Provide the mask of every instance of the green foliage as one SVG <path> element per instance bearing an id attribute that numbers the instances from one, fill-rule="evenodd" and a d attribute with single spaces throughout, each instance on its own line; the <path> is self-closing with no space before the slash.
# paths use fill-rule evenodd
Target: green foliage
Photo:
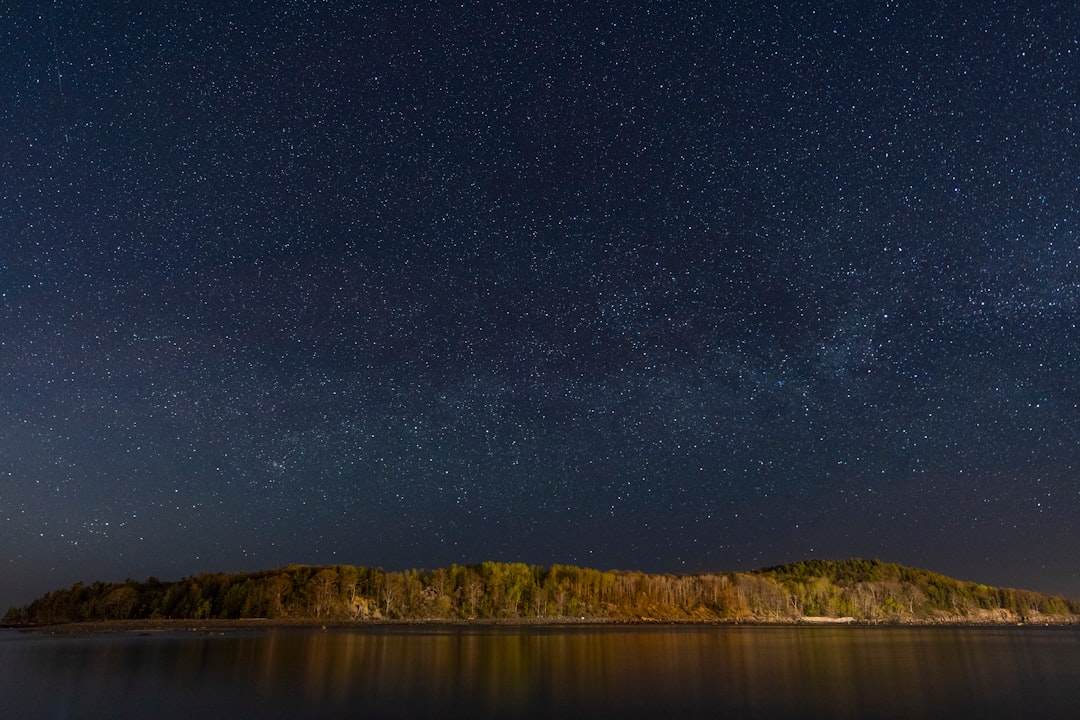
<path id="1" fill-rule="evenodd" d="M 43 624 L 136 618 L 221 619 L 260 618 L 295 618 L 327 621 L 585 618 L 642 621 L 793 620 L 804 617 L 848 617 L 865 621 L 1019 621 L 1048 616 L 1070 619 L 1080 615 L 1080 603 L 1035 593 L 962 582 L 935 573 L 872 560 L 855 559 L 839 561 L 814 560 L 763 569 L 753 573 L 705 574 L 682 576 L 599 570 L 562 565 L 546 568 L 524 564 L 489 562 L 431 570 L 393 572 L 354 566 L 291 566 L 252 573 L 195 575 L 170 583 L 151 578 L 144 582 L 76 584 L 69 589 L 52 591 L 21 608 L 10 608 L 3 618 L 6 623 Z"/>

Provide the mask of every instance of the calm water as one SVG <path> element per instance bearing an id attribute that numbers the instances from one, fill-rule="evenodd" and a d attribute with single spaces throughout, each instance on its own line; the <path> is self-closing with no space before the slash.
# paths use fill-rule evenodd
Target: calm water
<path id="1" fill-rule="evenodd" d="M 190 633 L 123 634 L 86 637 L 54 637 L 0 631 L 0 716 L 14 718 L 306 718 L 558 718 L 759 717 L 763 718 L 1080 717 L 1080 628 L 924 629 L 846 627 L 450 628 L 403 629 L 382 627 L 359 630 L 285 630 L 232 632 L 211 637 Z"/>

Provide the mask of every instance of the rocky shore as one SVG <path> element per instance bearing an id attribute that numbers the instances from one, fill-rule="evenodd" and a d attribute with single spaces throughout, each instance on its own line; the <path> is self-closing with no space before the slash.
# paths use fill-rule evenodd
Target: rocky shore
<path id="1" fill-rule="evenodd" d="M 1029 617 L 1025 620 L 999 615 L 989 615 L 981 617 L 912 619 L 871 622 L 848 617 L 749 618 L 701 621 L 673 620 L 642 618 L 638 620 L 616 620 L 601 618 L 559 618 L 491 620 L 369 620 L 353 622 L 324 622 L 308 619 L 212 619 L 196 620 L 174 619 L 143 619 L 79 622 L 44 625 L 7 625 L 2 627 L 28 632 L 56 635 L 85 635 L 119 633 L 131 633 L 145 635 L 160 633 L 192 633 L 214 635 L 240 631 L 288 629 L 356 629 L 377 627 L 468 626 L 534 627 L 539 626 L 654 626 L 658 625 L 733 626 L 832 626 L 837 625 L 871 627 L 1001 627 L 1024 626 L 1080 626 L 1080 620 L 1074 617 L 1048 616 Z"/>

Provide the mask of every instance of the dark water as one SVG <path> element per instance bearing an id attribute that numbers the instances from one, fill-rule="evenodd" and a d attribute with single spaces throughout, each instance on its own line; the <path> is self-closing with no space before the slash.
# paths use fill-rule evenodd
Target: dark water
<path id="1" fill-rule="evenodd" d="M 55 637 L 0 631 L 0 716 L 7 718 L 343 718 L 754 718 L 953 718 L 1080 717 L 1080 628 L 926 629 L 845 627 L 449 628 L 356 630 L 287 630 L 234 632 L 212 636 L 189 633 Z"/>

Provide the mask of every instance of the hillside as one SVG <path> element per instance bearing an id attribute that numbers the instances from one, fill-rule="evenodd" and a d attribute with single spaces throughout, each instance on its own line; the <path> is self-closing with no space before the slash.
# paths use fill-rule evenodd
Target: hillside
<path id="1" fill-rule="evenodd" d="M 807 561 L 750 572 L 680 575 L 598 570 L 562 565 L 547 567 L 492 562 L 430 570 L 387 571 L 353 566 L 291 566 L 258 572 L 201 574 L 170 583 L 153 578 L 140 582 L 78 584 L 43 595 L 25 607 L 9 609 L 3 620 L 8 624 L 34 625 L 137 619 L 232 619 L 255 618 L 333 622 L 376 621 L 466 621 L 470 620 L 672 622 L 810 622 L 961 623 L 1080 622 L 1080 602 L 1023 590 L 999 588 L 956 580 L 936 573 L 873 560 Z"/>

